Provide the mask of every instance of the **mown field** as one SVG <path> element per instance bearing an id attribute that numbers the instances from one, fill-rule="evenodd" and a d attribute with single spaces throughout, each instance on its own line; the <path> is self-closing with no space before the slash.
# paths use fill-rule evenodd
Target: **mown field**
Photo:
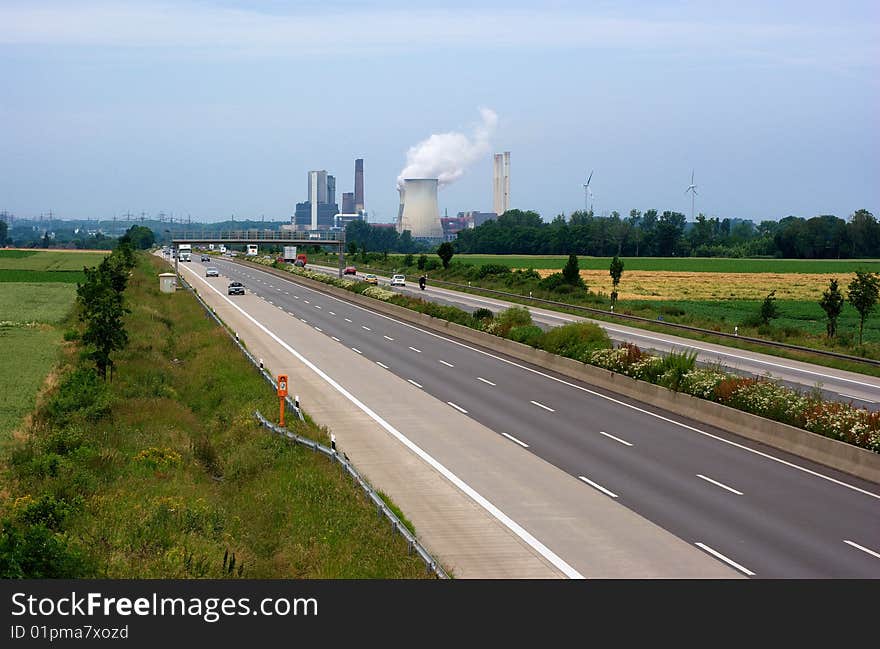
<path id="1" fill-rule="evenodd" d="M 125 320 L 131 344 L 117 355 L 113 381 L 106 383 L 95 377 L 75 347 L 68 350 L 56 377 L 58 387 L 44 392 L 25 437 L 6 453 L 1 480 L 8 496 L 0 511 L 0 520 L 22 540 L 6 556 L 0 541 L 0 574 L 12 555 L 44 576 L 135 578 L 426 578 L 425 566 L 377 514 L 362 492 L 336 465 L 323 456 L 287 443 L 258 426 L 253 417 L 254 409 L 270 415 L 277 411 L 277 396 L 187 291 L 161 295 L 155 276 L 165 268 L 160 260 L 141 255 L 125 295 L 132 312 Z M 329 443 L 327 430 L 309 421 L 291 425 L 298 433 Z M 40 555 L 39 564 L 27 558 L 30 546 Z M 235 567 L 230 571 L 228 559 L 235 555 Z"/>
<path id="2" fill-rule="evenodd" d="M 719 273 L 777 273 L 819 274 L 852 273 L 858 269 L 870 270 L 880 272 L 880 260 L 875 259 L 861 260 L 822 260 L 699 258 L 665 258 L 639 257 L 623 259 L 627 271 L 657 271 Z M 472 265 L 482 265 L 492 263 L 502 264 L 514 268 L 525 268 L 561 270 L 567 261 L 568 256 L 473 255 L 457 254 L 453 260 Z M 581 270 L 601 270 L 607 272 L 612 258 L 579 256 L 578 260 Z"/>
<path id="3" fill-rule="evenodd" d="M 23 419 L 34 408 L 36 396 L 48 373 L 58 359 L 58 347 L 62 337 L 59 331 L 49 326 L 10 326 L 0 323 L 0 349 L 4 349 L 4 360 L 0 364 L 0 449 L 5 448 L 11 438 L 14 431 L 20 426 Z M 0 289 L 0 297 L 4 293 Z"/>
<path id="4" fill-rule="evenodd" d="M 66 271 L 81 271 L 84 266 L 89 267 L 98 265 L 108 252 L 66 250 L 62 251 L 48 250 L 5 250 L 0 250 L 0 269 L 11 270 Z"/>
<path id="5" fill-rule="evenodd" d="M 76 288 L 75 284 L 31 281 L 25 282 L 11 282 L 0 285 L 0 322 L 19 324 L 36 322 L 55 325 L 60 323 L 68 314 L 76 296 Z"/>

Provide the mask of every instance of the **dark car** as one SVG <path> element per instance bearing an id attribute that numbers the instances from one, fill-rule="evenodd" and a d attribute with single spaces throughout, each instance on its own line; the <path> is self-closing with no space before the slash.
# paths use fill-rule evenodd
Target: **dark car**
<path id="1" fill-rule="evenodd" d="M 228 295 L 245 295 L 245 287 L 241 282 L 233 281 L 228 286 Z"/>
<path id="2" fill-rule="evenodd" d="M 348 275 L 356 275 L 356 268 L 353 266 L 348 266 L 344 269 L 343 274 Z"/>
<path id="3" fill-rule="evenodd" d="M 201 258 L 201 262 L 210 262 L 211 258 L 208 256 L 202 255 Z"/>

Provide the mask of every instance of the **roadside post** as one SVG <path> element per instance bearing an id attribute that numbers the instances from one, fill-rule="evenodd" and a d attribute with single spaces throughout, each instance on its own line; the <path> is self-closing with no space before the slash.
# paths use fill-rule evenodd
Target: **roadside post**
<path id="1" fill-rule="evenodd" d="M 277 394 L 279 398 L 280 416 L 279 425 L 283 427 L 285 426 L 284 416 L 285 412 L 285 399 L 288 393 L 288 376 L 283 374 L 277 376 Z"/>

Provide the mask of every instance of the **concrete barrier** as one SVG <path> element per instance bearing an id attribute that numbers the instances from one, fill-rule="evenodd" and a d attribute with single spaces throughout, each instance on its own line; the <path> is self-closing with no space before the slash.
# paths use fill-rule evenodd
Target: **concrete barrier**
<path id="1" fill-rule="evenodd" d="M 606 370 L 461 325 L 420 313 L 311 279 L 258 264 L 240 261 L 314 289 L 424 328 L 565 376 L 633 399 L 692 420 L 723 430 L 876 483 L 880 483 L 880 454 L 795 427 L 682 393 Z"/>

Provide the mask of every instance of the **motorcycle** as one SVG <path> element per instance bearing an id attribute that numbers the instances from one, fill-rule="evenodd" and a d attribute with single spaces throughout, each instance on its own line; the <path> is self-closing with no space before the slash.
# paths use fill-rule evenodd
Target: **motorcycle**
<path id="1" fill-rule="evenodd" d="M 419 278 L 419 285 L 421 290 L 425 290 L 426 280 L 424 276 L 423 276 Z"/>

